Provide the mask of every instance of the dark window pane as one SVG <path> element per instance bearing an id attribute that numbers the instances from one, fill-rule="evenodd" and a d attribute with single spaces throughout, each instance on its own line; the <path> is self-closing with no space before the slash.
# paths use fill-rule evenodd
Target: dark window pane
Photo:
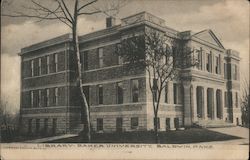
<path id="1" fill-rule="evenodd" d="M 32 119 L 29 119 L 28 124 L 28 134 L 31 134 L 32 132 Z"/>
<path id="2" fill-rule="evenodd" d="M 123 119 L 120 117 L 118 118 L 116 118 L 116 130 L 117 132 L 121 132 L 122 130 L 123 123 Z"/>
<path id="3" fill-rule="evenodd" d="M 101 118 L 97 118 L 97 131 L 102 131 L 103 129 L 103 119 Z"/>
<path id="4" fill-rule="evenodd" d="M 123 84 L 124 83 L 121 82 L 117 83 L 117 102 L 118 104 L 122 104 L 123 102 Z"/>
<path id="5" fill-rule="evenodd" d="M 88 52 L 84 52 L 84 57 L 82 58 L 84 58 L 83 62 L 84 70 L 88 70 Z"/>
<path id="6" fill-rule="evenodd" d="M 165 89 L 165 103 L 168 103 L 168 84 L 166 84 Z"/>
<path id="7" fill-rule="evenodd" d="M 44 119 L 44 129 L 45 135 L 48 131 L 48 119 L 46 119 L 48 118 Z"/>
<path id="8" fill-rule="evenodd" d="M 131 129 L 137 129 L 139 125 L 139 122 L 138 117 L 132 117 L 131 120 Z"/>
<path id="9" fill-rule="evenodd" d="M 99 104 L 103 104 L 103 87 L 104 86 L 100 85 L 98 87 L 98 96 Z"/>
<path id="10" fill-rule="evenodd" d="M 36 133 L 39 133 L 40 129 L 40 119 L 36 119 Z"/>
<path id="11" fill-rule="evenodd" d="M 179 128 L 179 118 L 174 118 L 174 122 L 175 128 Z"/>
<path id="12" fill-rule="evenodd" d="M 57 126 L 57 119 L 55 118 L 53 118 L 52 123 L 52 134 L 55 135 L 56 134 Z"/>
<path id="13" fill-rule="evenodd" d="M 166 118 L 166 130 L 170 130 L 170 118 Z"/>
<path id="14" fill-rule="evenodd" d="M 173 87 L 174 92 L 173 90 L 174 96 L 174 104 L 178 104 L 177 103 L 178 96 L 177 91 L 178 93 L 177 88 L 177 84 L 176 85 L 174 82 Z"/>
<path id="15" fill-rule="evenodd" d="M 139 100 L 139 81 L 137 80 L 132 80 L 132 102 L 138 102 Z"/>
<path id="16" fill-rule="evenodd" d="M 99 68 L 105 67 L 104 66 L 104 62 L 103 57 L 104 59 L 103 54 L 103 48 L 99 48 L 98 51 L 99 64 Z"/>

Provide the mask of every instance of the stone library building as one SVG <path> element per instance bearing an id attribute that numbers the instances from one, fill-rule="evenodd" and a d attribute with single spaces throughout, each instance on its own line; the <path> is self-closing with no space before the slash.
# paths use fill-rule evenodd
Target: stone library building
<path id="1" fill-rule="evenodd" d="M 82 69 L 82 85 L 89 105 L 91 126 L 94 132 L 138 131 L 153 130 L 154 126 L 154 117 L 152 103 L 152 97 L 149 85 L 147 72 L 143 69 L 129 70 L 120 57 L 115 52 L 116 47 L 123 39 L 136 32 L 143 32 L 148 28 L 154 29 L 180 39 L 184 39 L 191 48 L 199 50 L 199 52 L 194 52 L 193 55 L 199 63 L 195 66 L 181 70 L 181 76 L 186 78 L 182 81 L 174 80 L 170 81 L 163 92 L 158 113 L 159 122 L 158 127 L 160 131 L 176 130 L 181 127 L 191 127 L 197 125 L 203 127 L 241 125 L 239 61 L 239 52 L 233 50 L 224 48 L 223 46 L 212 30 L 208 29 L 195 33 L 191 31 L 186 31 L 180 32 L 165 25 L 166 21 L 147 12 L 143 12 L 121 19 L 120 24 L 116 24 L 114 18 L 106 18 L 106 28 L 101 30 L 80 36 L 79 39 Z M 77 65 L 73 50 L 72 41 L 72 34 L 67 34 L 22 48 L 19 54 L 21 58 L 21 102 L 20 111 L 22 130 L 26 135 L 79 133 L 83 128 L 80 94 L 76 84 L 76 75 L 75 71 Z"/>

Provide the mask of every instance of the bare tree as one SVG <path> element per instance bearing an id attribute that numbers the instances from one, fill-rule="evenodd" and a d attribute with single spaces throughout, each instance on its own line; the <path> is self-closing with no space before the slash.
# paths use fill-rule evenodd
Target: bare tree
<path id="1" fill-rule="evenodd" d="M 117 50 L 117 54 L 124 59 L 124 63 L 128 65 L 130 69 L 136 69 L 141 68 L 145 69 L 148 75 L 149 88 L 152 94 L 153 103 L 154 121 L 154 128 L 156 143 L 158 143 L 158 123 L 159 125 L 158 113 L 160 105 L 161 96 L 165 87 L 167 87 L 168 82 L 174 79 L 180 78 L 180 69 L 190 67 L 196 64 L 192 59 L 192 56 L 195 50 L 191 50 L 186 44 L 186 41 L 175 37 L 171 37 L 165 33 L 152 29 L 148 29 L 143 33 L 139 35 L 134 34 L 130 37 L 122 41 Z"/>
<path id="2" fill-rule="evenodd" d="M 241 83 L 242 83 L 242 88 L 241 103 L 242 120 L 242 125 L 245 127 L 249 127 L 249 115 L 250 99 L 250 95 L 249 93 L 250 89 L 249 82 L 244 76 Z"/>
<path id="3" fill-rule="evenodd" d="M 8 107 L 10 107 L 10 104 L 6 101 L 2 99 L 1 98 L 0 105 L 0 117 L 1 137 L 3 142 L 7 142 L 12 141 L 15 136 L 18 136 L 17 130 L 18 131 L 19 113 L 16 113 L 14 114 L 7 110 Z"/>
<path id="4" fill-rule="evenodd" d="M 95 5 L 98 0 L 74 0 L 73 2 L 74 4 L 72 8 L 68 3 L 73 1 L 59 0 L 51 0 L 55 3 L 54 7 L 52 6 L 46 6 L 46 4 L 36 0 L 31 0 L 31 6 L 22 6 L 27 12 L 19 12 L 17 11 L 11 14 L 2 14 L 2 16 L 13 17 L 29 18 L 33 18 L 39 20 L 36 22 L 40 22 L 46 20 L 56 20 L 68 26 L 71 30 L 73 37 L 72 42 L 77 62 L 77 77 L 76 82 L 78 87 L 79 87 L 83 104 L 80 104 L 86 115 L 86 124 L 87 122 L 86 129 L 89 142 L 91 139 L 90 115 L 89 108 L 82 86 L 82 79 L 81 75 L 82 71 L 81 67 L 80 56 L 78 36 L 78 21 L 80 16 L 92 15 L 100 13 L 104 14 L 107 16 L 115 16 L 118 12 L 120 8 L 126 4 L 126 3 L 120 0 L 118 1 L 110 1 L 110 4 L 107 4 L 106 7 L 101 8 Z"/>

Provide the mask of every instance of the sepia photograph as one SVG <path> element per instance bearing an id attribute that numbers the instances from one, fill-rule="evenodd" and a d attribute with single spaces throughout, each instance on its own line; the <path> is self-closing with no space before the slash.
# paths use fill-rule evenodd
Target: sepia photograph
<path id="1" fill-rule="evenodd" d="M 249 114 L 250 88 L 249 84 L 250 52 L 249 45 L 250 25 L 249 1 L 245 0 L 1 0 L 1 95 L 0 107 L 1 143 L 0 158 L 4 160 L 27 160 L 68 159 L 72 160 L 85 159 L 220 159 L 249 159 Z"/>

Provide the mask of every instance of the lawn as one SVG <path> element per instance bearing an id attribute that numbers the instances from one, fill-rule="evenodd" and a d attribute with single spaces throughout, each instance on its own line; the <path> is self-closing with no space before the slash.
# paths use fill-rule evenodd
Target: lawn
<path id="1" fill-rule="evenodd" d="M 240 139 L 240 137 L 233 136 L 216 132 L 205 129 L 199 128 L 193 128 L 191 129 L 183 130 L 159 132 L 159 140 L 161 144 L 181 144 L 194 143 L 201 142 L 220 141 L 236 139 Z M 155 139 L 154 134 L 153 132 L 149 132 L 143 131 L 145 132 L 135 132 L 113 133 L 94 133 L 92 136 L 92 143 L 146 143 L 151 144 L 155 143 Z M 67 138 L 48 142 L 51 143 L 86 143 L 87 141 L 80 136 L 69 138 Z"/>

